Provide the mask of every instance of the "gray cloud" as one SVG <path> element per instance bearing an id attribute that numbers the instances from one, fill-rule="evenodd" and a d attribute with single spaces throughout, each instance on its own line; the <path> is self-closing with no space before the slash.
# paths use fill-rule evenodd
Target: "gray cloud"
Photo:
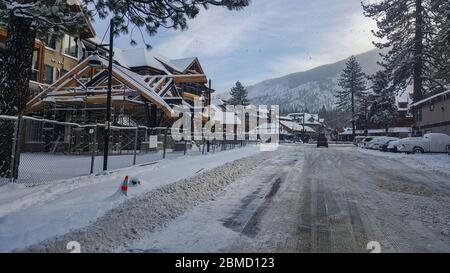
<path id="1" fill-rule="evenodd" d="M 363 16 L 359 0 L 279 0 L 275 1 L 265 0 L 254 0 L 251 6 L 242 11 L 229 11 L 222 8 L 212 7 L 207 11 L 202 11 L 196 19 L 189 21 L 189 30 L 182 32 L 176 32 L 172 30 L 162 30 L 157 36 L 149 38 L 155 51 L 173 58 L 195 56 L 199 57 L 209 75 L 213 80 L 218 91 L 227 91 L 236 80 L 240 80 L 246 84 L 252 84 L 265 79 L 305 70 L 324 64 L 340 60 L 353 54 L 357 54 L 372 49 L 371 29 L 375 28 L 375 24 Z M 122 47 L 128 47 L 126 37 L 119 42 Z"/>

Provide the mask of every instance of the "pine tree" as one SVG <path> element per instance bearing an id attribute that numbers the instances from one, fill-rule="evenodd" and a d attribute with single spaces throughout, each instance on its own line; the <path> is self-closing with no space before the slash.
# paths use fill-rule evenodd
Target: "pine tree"
<path id="1" fill-rule="evenodd" d="M 389 49 L 388 54 L 382 54 L 382 62 L 380 63 L 388 73 L 392 75 L 393 86 L 397 92 L 404 92 L 409 85 L 413 82 L 413 102 L 419 101 L 432 88 L 433 84 L 432 69 L 429 68 L 434 65 L 435 61 L 431 49 L 431 44 L 437 33 L 434 14 L 431 7 L 435 0 L 382 0 L 371 3 L 362 3 L 365 15 L 372 18 L 377 22 L 378 30 L 373 32 L 376 38 L 382 40 L 374 44 L 381 49 Z"/>
<path id="2" fill-rule="evenodd" d="M 387 129 L 392 123 L 396 118 L 398 114 L 398 110 L 396 105 L 396 101 L 394 89 L 390 85 L 390 79 L 388 74 L 383 71 L 379 71 L 374 75 L 370 77 L 372 94 L 370 97 L 370 121 L 375 125 L 379 127 Z"/>
<path id="3" fill-rule="evenodd" d="M 138 1 L 130 0 L 116 1 L 112 0 L 0 0 L 0 27 L 7 29 L 7 37 L 5 43 L 5 55 L 3 59 L 3 64 L 0 69 L 0 114 L 9 115 L 22 115 L 30 95 L 29 88 L 29 82 L 31 77 L 32 57 L 35 38 L 47 33 L 58 34 L 66 33 L 71 34 L 79 33 L 81 27 L 96 14 L 101 18 L 111 16 L 115 35 L 126 34 L 132 29 L 144 30 L 150 35 L 154 35 L 160 27 L 178 29 L 187 29 L 187 20 L 196 17 L 202 7 L 206 8 L 210 5 L 222 6 L 232 10 L 237 10 L 249 5 L 250 0 L 143 0 Z M 0 121 L 0 156 L 2 160 L 0 166 L 0 176 L 11 176 L 8 170 L 11 155 L 13 123 Z"/>
<path id="4" fill-rule="evenodd" d="M 318 113 L 320 118 L 325 118 L 327 114 L 327 111 L 325 106 L 323 105 L 321 109 L 320 109 Z"/>
<path id="5" fill-rule="evenodd" d="M 231 98 L 227 101 L 229 105 L 242 105 L 246 106 L 249 105 L 249 101 L 247 97 L 248 95 L 247 89 L 242 85 L 240 81 L 237 81 L 234 87 L 232 87 L 230 92 Z"/>
<path id="6" fill-rule="evenodd" d="M 371 104 L 370 101 L 371 94 L 365 91 L 358 93 L 356 97 L 356 105 L 355 118 L 356 128 L 359 128 L 364 130 L 364 131 L 369 128 L 370 124 L 370 118 L 369 113 Z"/>
<path id="7" fill-rule="evenodd" d="M 433 80 L 431 88 L 433 93 L 441 92 L 450 85 L 450 0 L 435 0 L 432 7 L 436 20 L 437 29 L 440 29 L 431 44 L 431 51 L 434 58 L 434 65 L 431 67 Z"/>
<path id="8" fill-rule="evenodd" d="M 356 127 L 356 113 L 358 109 L 357 103 L 363 101 L 359 98 L 361 98 L 365 95 L 366 85 L 366 76 L 363 72 L 361 67 L 357 60 L 354 56 L 351 56 L 347 62 L 345 67 L 341 74 L 339 79 L 338 84 L 342 89 L 338 90 L 335 96 L 337 100 L 337 110 L 344 112 L 351 112 L 352 120 L 351 118 L 353 136 L 355 135 Z"/>

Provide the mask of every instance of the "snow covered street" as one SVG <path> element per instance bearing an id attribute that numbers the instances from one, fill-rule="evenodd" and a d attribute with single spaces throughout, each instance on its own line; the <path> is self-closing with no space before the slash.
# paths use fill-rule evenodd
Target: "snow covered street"
<path id="1" fill-rule="evenodd" d="M 429 171 L 422 172 L 394 159 L 381 160 L 351 147 L 343 148 L 318 149 L 311 147 L 292 147 L 282 147 L 279 153 L 265 155 L 264 163 L 229 187 L 214 200 L 201 205 L 176 220 L 166 228 L 151 234 L 125 249 L 132 252 L 313 252 L 367 252 L 366 247 L 371 240 L 381 243 L 381 252 L 407 252 L 450 251 L 450 181 L 449 176 Z"/>
<path id="2" fill-rule="evenodd" d="M 80 242 L 82 252 L 369 252 L 366 248 L 370 241 L 380 242 L 382 252 L 450 252 L 450 157 L 446 155 L 421 155 L 417 158 L 362 150 L 349 146 L 332 145 L 328 149 L 305 145 L 282 145 L 277 151 L 263 152 L 251 147 L 204 156 L 193 156 L 164 161 L 154 165 L 134 168 L 110 175 L 70 181 L 63 184 L 27 188 L 11 185 L 0 188 L 0 251 L 67 252 L 66 245 L 70 240 Z M 123 176 L 132 172 L 144 182 L 140 187 L 130 188 L 128 199 L 115 193 Z M 421 169 L 424 161 L 429 162 Z"/>

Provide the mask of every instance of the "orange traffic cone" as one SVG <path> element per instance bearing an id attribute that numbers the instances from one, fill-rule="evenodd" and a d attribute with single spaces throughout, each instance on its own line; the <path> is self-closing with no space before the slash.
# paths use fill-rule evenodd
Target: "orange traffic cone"
<path id="1" fill-rule="evenodd" d="M 122 184 L 121 188 L 121 192 L 125 195 L 127 196 L 128 184 L 129 177 L 127 176 L 126 176 Z"/>

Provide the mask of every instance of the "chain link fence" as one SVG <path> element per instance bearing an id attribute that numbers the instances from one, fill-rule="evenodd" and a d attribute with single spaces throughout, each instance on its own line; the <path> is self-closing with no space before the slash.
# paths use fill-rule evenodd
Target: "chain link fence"
<path id="1" fill-rule="evenodd" d="M 82 125 L 68 122 L 60 122 L 25 116 L 20 118 L 8 116 L 0 116 L 0 155 L 2 160 L 0 166 L 0 186 L 9 182 L 23 183 L 30 186 L 88 175 L 102 173 L 103 169 L 105 124 Z M 217 152 L 244 146 L 247 142 L 241 141 L 182 141 L 173 141 L 170 128 L 126 127 L 111 126 L 108 157 L 108 171 L 120 169 L 137 165 L 147 165 L 166 158 L 173 158 L 186 155 L 198 155 Z"/>

